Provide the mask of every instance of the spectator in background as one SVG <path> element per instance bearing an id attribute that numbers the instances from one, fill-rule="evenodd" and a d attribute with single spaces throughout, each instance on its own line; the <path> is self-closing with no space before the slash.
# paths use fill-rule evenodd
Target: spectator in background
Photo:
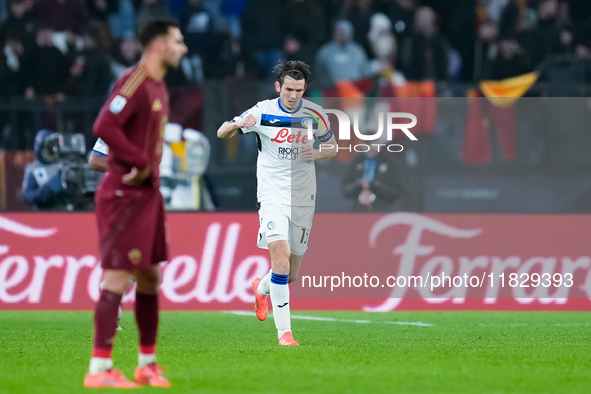
<path id="1" fill-rule="evenodd" d="M 172 17 L 178 18 L 179 15 L 182 10 L 185 6 L 186 2 L 186 0 L 167 0 L 167 5 L 170 13 Z"/>
<path id="2" fill-rule="evenodd" d="M 187 0 L 186 6 L 179 15 L 179 21 L 181 30 L 185 38 L 185 42 L 189 51 L 188 55 L 190 58 L 199 57 L 199 62 L 202 66 L 204 76 L 209 77 L 212 72 L 212 67 L 217 54 L 216 52 L 217 46 L 215 41 L 214 26 L 214 22 L 212 14 L 203 7 L 203 0 Z"/>
<path id="3" fill-rule="evenodd" d="M 32 0 L 13 0 L 9 6 L 10 17 L 0 25 L 0 100 L 7 100 L 13 97 L 23 97 L 28 82 L 25 73 L 26 60 L 35 44 L 34 20 L 32 10 L 33 4 Z M 30 149 L 36 129 L 32 126 L 31 117 L 21 112 L 11 113 L 0 111 L 0 145 L 6 149 L 14 149 L 21 150 Z M 12 119 L 13 127 L 7 135 L 3 133 L 5 126 Z"/>
<path id="4" fill-rule="evenodd" d="M 315 60 L 315 72 L 317 81 L 323 88 L 334 87 L 338 81 L 350 81 L 360 79 L 366 77 L 370 74 L 370 66 L 365 52 L 361 46 L 353 41 L 353 25 L 347 20 L 340 20 L 335 23 L 332 41 L 322 46 L 317 53 Z"/>
<path id="5" fill-rule="evenodd" d="M 138 16 L 141 14 L 140 20 L 145 15 L 159 15 L 164 14 L 168 15 L 169 14 L 167 5 L 166 0 L 134 0 L 134 2 Z"/>
<path id="6" fill-rule="evenodd" d="M 537 15 L 534 9 L 528 7 L 528 0 L 510 0 L 502 11 L 501 16 L 498 21 L 494 21 L 497 25 L 501 36 L 506 37 L 513 37 L 519 31 L 530 31 L 537 22 Z"/>
<path id="7" fill-rule="evenodd" d="M 575 49 L 577 42 L 577 36 L 578 27 L 573 23 L 570 12 L 570 6 L 568 2 L 564 1 L 559 4 L 558 18 L 557 19 L 559 27 L 559 44 L 556 53 L 564 55 L 571 55 L 575 53 Z"/>
<path id="8" fill-rule="evenodd" d="M 463 81 L 472 81 L 474 76 L 474 64 L 477 29 L 476 0 L 462 0 L 464 1 L 446 2 L 444 7 L 440 7 L 442 14 L 439 14 L 442 21 L 445 17 L 445 24 L 441 28 L 442 33 L 448 43 L 449 59 L 448 73 L 456 80 Z"/>
<path id="9" fill-rule="evenodd" d="M 23 76 L 26 84 L 25 95 L 26 99 L 33 99 L 38 97 L 42 97 L 50 101 L 54 100 L 63 101 L 65 84 L 68 73 L 68 66 L 67 61 L 63 53 L 53 45 L 52 40 L 53 29 L 49 27 L 41 27 L 37 30 L 36 37 L 36 44 L 23 61 Z"/>
<path id="10" fill-rule="evenodd" d="M 365 212 L 388 212 L 393 210 L 395 201 L 402 195 L 403 187 L 400 178 L 399 166 L 393 155 L 383 148 L 379 150 L 378 145 L 372 144 L 369 152 L 357 154 L 349 163 L 344 177 L 341 183 L 343 193 L 346 198 L 353 200 L 352 211 Z"/>
<path id="11" fill-rule="evenodd" d="M 85 29 L 81 36 L 82 47 L 73 51 L 70 56 L 69 77 L 68 86 L 69 88 L 68 95 L 83 97 L 97 97 L 104 96 L 108 93 L 112 78 L 113 80 L 108 58 L 102 47 L 99 46 L 98 38 L 99 34 L 98 30 L 96 26 Z"/>
<path id="12" fill-rule="evenodd" d="M 10 15 L 8 19 L 0 25 L 0 87 L 0 97 L 6 98 L 23 95 L 26 82 L 23 75 L 23 60 L 32 49 L 35 42 L 34 19 L 31 11 L 33 6 L 32 0 L 13 0 L 10 4 Z"/>
<path id="13" fill-rule="evenodd" d="M 586 30 L 581 31 L 577 40 L 575 48 L 575 52 L 576 56 L 582 59 L 591 59 L 591 23 L 584 29 Z"/>
<path id="14" fill-rule="evenodd" d="M 15 96 L 22 96 L 24 93 L 24 85 L 26 82 L 23 76 L 22 65 L 22 60 L 25 52 L 24 47 L 19 39 L 9 38 L 5 40 L 0 53 L 0 86 L 2 87 L 0 90 L 0 98 L 5 99 Z M 0 128 L 4 123 L 0 122 Z"/>
<path id="15" fill-rule="evenodd" d="M 288 0 L 285 5 L 285 13 L 290 16 L 286 21 L 287 25 L 286 31 L 287 35 L 283 45 L 283 49 L 286 55 L 286 60 L 301 60 L 308 64 L 313 63 L 314 55 L 321 44 L 325 42 L 326 37 L 322 28 L 325 22 L 324 11 L 315 0 Z"/>
<path id="16" fill-rule="evenodd" d="M 355 0 L 354 5 L 349 11 L 346 18 L 352 23 L 354 31 L 354 35 L 353 37 L 354 41 L 362 46 L 365 51 L 367 56 L 371 56 L 371 49 L 367 37 L 369 31 L 371 18 L 376 11 L 372 0 Z"/>
<path id="17" fill-rule="evenodd" d="M 253 52 L 259 64 L 263 71 L 265 79 L 273 79 L 274 75 L 272 71 L 274 66 L 285 56 L 282 49 L 283 44 L 286 33 L 286 20 L 287 16 L 281 2 L 276 0 L 250 0 L 243 9 L 241 23 L 243 34 L 243 43 L 245 50 Z"/>
<path id="18" fill-rule="evenodd" d="M 575 33 L 572 25 L 565 25 L 561 27 L 559 35 L 559 44 L 556 49 L 555 53 L 561 55 L 570 55 L 575 53 Z"/>
<path id="19" fill-rule="evenodd" d="M 33 0 L 13 0 L 10 4 L 10 15 L 7 20 L 0 25 L 0 43 L 5 43 L 7 39 L 11 39 L 20 42 L 24 50 L 30 50 L 34 44 L 35 40 L 35 19 L 32 11 L 33 7 Z"/>
<path id="20" fill-rule="evenodd" d="M 127 69 L 139 61 L 141 57 L 142 49 L 141 44 L 134 38 L 126 38 L 118 42 L 113 51 L 111 62 L 111 72 L 115 79 L 120 78 Z"/>
<path id="21" fill-rule="evenodd" d="M 243 51 L 243 47 L 240 41 L 237 37 L 228 37 L 223 44 L 218 59 L 218 63 L 216 64 L 217 78 L 234 79 L 242 80 L 245 79 L 255 79 L 262 74 L 262 72 L 256 60 L 249 51 Z"/>
<path id="22" fill-rule="evenodd" d="M 24 85 L 25 81 L 22 75 L 22 59 L 24 55 L 24 47 L 20 41 L 9 37 L 8 39 L 0 41 L 5 43 L 0 45 L 0 102 L 9 99 L 14 96 L 23 96 L 24 92 Z M 26 127 L 22 126 L 26 121 L 22 114 L 12 114 L 5 111 L 0 111 L 0 146 L 6 149 L 18 149 L 22 150 L 26 149 L 26 145 L 25 139 L 30 138 L 27 134 Z M 16 116 L 19 128 L 19 132 L 12 132 L 7 135 L 3 133 L 5 125 L 9 123 L 11 116 Z"/>
<path id="23" fill-rule="evenodd" d="M 559 52 L 560 44 L 560 26 L 558 18 L 559 6 L 558 0 L 540 0 L 537 10 L 538 14 L 538 22 L 533 32 L 532 46 L 530 52 L 530 56 L 534 64 L 539 64 L 547 55 Z"/>
<path id="24" fill-rule="evenodd" d="M 588 33 L 588 30 L 591 25 L 591 2 L 588 0 L 569 0 L 567 4 L 570 12 L 570 17 L 573 24 L 578 33 Z"/>
<path id="25" fill-rule="evenodd" d="M 356 0 L 328 0 L 323 3 L 325 10 L 325 15 L 330 16 L 331 27 L 337 21 L 342 19 L 346 19 L 355 3 Z"/>
<path id="26" fill-rule="evenodd" d="M 398 85 L 403 84 L 405 80 L 402 74 L 395 69 L 397 50 L 397 43 L 396 38 L 392 32 L 391 23 L 388 17 L 381 13 L 375 13 L 371 20 L 371 26 L 368 35 L 368 39 L 374 60 L 371 61 L 371 67 L 372 73 L 379 73 L 391 83 Z"/>
<path id="27" fill-rule="evenodd" d="M 420 7 L 415 14 L 414 31 L 405 41 L 402 50 L 402 70 L 407 79 L 414 81 L 424 81 L 428 80 L 439 81 L 447 79 L 448 59 L 446 44 L 443 37 L 439 32 L 437 25 L 437 17 L 432 8 L 426 7 Z"/>
<path id="28" fill-rule="evenodd" d="M 117 0 L 117 7 L 109 13 L 108 19 L 108 23 L 112 38 L 117 39 L 133 38 L 135 35 L 135 10 L 131 0 Z"/>
<path id="29" fill-rule="evenodd" d="M 532 58 L 532 53 L 536 45 L 535 40 L 534 30 L 537 24 L 537 14 L 535 10 L 529 6 L 527 0 L 511 0 L 504 9 L 502 13 L 497 32 L 497 37 L 493 37 L 494 40 L 499 37 L 506 40 L 511 40 L 515 39 L 519 45 L 523 50 L 523 54 L 528 60 L 532 68 L 537 66 Z M 495 43 L 489 47 L 489 58 L 495 58 L 497 55 L 495 51 L 499 48 Z"/>
<path id="30" fill-rule="evenodd" d="M 0 23 L 4 22 L 7 18 L 8 20 L 9 12 L 8 1 L 6 0 L 0 0 Z"/>
<path id="31" fill-rule="evenodd" d="M 500 80 L 517 76 L 532 71 L 533 68 L 525 52 L 515 39 L 505 38 L 500 40 L 497 46 L 494 57 L 490 61 L 487 79 L 492 80 Z"/>
<path id="32" fill-rule="evenodd" d="M 86 23 L 88 14 L 86 9 L 81 1 L 77 0 L 39 0 L 36 4 L 35 9 L 37 20 L 50 28 L 56 32 L 66 32 L 79 31 Z"/>
<path id="33" fill-rule="evenodd" d="M 105 22 L 107 21 L 109 14 L 117 11 L 118 7 L 118 0 L 86 0 L 86 6 L 88 11 L 91 18 L 98 21 Z"/>
<path id="34" fill-rule="evenodd" d="M 239 37 L 242 35 L 241 20 L 241 16 L 243 8 L 247 4 L 249 0 L 224 0 L 222 4 L 221 11 L 223 16 L 227 21 L 230 34 L 233 37 Z"/>
<path id="35" fill-rule="evenodd" d="M 485 13 L 484 19 L 491 21 L 498 24 L 500 22 L 503 11 L 511 0 L 477 0 L 477 5 L 481 13 Z"/>
<path id="36" fill-rule="evenodd" d="M 398 42 L 403 42 L 405 37 L 413 30 L 414 17 L 416 10 L 416 0 L 393 0 L 391 1 L 384 1 L 382 7 L 382 11 L 392 22 L 393 28 L 393 32 L 395 35 Z"/>

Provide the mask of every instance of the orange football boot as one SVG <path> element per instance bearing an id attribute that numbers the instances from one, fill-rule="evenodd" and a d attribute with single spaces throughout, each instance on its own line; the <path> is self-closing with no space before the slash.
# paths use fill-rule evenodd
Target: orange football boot
<path id="1" fill-rule="evenodd" d="M 291 332 L 287 332 L 283 334 L 279 340 L 279 344 L 283 346 L 299 346 L 299 344 L 293 337 L 292 333 Z"/>
<path id="2" fill-rule="evenodd" d="M 268 310 L 267 295 L 263 296 L 258 293 L 258 286 L 261 281 L 261 278 L 255 278 L 252 283 L 253 291 L 255 295 L 255 311 L 257 318 L 261 321 L 266 320 L 268 314 Z"/>
<path id="3" fill-rule="evenodd" d="M 138 367 L 135 371 L 134 376 L 136 383 L 147 385 L 155 387 L 169 387 L 172 385 L 164 375 L 164 371 L 162 367 L 157 364 L 153 363 L 148 365 L 144 367 Z"/>
<path id="4" fill-rule="evenodd" d="M 87 373 L 84 380 L 84 386 L 88 388 L 116 388 L 131 389 L 140 388 L 140 385 L 130 381 L 124 376 L 120 370 L 110 369 L 108 371 L 96 374 L 91 374 Z"/>

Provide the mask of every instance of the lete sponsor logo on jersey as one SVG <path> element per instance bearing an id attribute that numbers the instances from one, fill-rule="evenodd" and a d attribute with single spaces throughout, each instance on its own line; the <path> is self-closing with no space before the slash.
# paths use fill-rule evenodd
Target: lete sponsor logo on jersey
<path id="1" fill-rule="evenodd" d="M 127 103 L 127 99 L 117 94 L 111 102 L 109 108 L 110 111 L 115 114 L 119 114 L 123 109 Z"/>
<path id="2" fill-rule="evenodd" d="M 298 134 L 294 134 L 290 133 L 289 129 L 284 128 L 277 132 L 275 137 L 270 140 L 278 143 L 297 143 L 306 144 L 309 140 L 308 135 L 303 135 L 301 130 L 298 131 Z"/>

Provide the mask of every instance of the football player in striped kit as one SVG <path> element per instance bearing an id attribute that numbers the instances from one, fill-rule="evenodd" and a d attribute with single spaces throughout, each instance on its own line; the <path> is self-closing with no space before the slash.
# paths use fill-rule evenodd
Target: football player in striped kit
<path id="1" fill-rule="evenodd" d="M 281 61 L 274 68 L 276 78 L 275 87 L 279 97 L 261 102 L 235 118 L 222 124 L 217 133 L 218 137 L 227 139 L 239 134 L 255 133 L 258 143 L 257 178 L 257 197 L 259 209 L 260 228 L 258 234 L 258 246 L 270 250 L 271 271 L 261 279 L 257 278 L 252 282 L 255 295 L 255 311 L 259 320 L 265 320 L 268 312 L 267 295 L 270 295 L 280 345 L 291 346 L 298 345 L 291 332 L 289 283 L 296 280 L 306 251 L 315 209 L 316 189 L 315 161 L 331 159 L 337 152 L 335 138 L 331 130 L 328 118 L 320 106 L 302 97 L 311 79 L 311 73 L 308 65 L 300 61 Z M 315 138 L 322 144 L 321 149 L 314 149 Z"/>

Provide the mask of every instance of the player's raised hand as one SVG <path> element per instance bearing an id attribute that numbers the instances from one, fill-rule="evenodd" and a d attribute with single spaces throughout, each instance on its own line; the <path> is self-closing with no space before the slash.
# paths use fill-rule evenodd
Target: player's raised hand
<path id="1" fill-rule="evenodd" d="M 140 170 L 135 167 L 133 167 L 129 173 L 123 175 L 122 180 L 124 184 L 131 185 L 138 185 L 144 182 L 151 174 L 151 170 L 150 166 L 148 166 Z"/>
<path id="2" fill-rule="evenodd" d="M 302 154 L 304 159 L 309 162 L 316 160 L 317 156 L 317 150 L 315 150 L 312 146 L 308 145 L 303 145 L 301 149 L 302 149 Z"/>
<path id="3" fill-rule="evenodd" d="M 249 128 L 257 124 L 256 118 L 251 114 L 249 114 L 243 119 L 237 122 L 236 125 L 239 128 Z"/>

